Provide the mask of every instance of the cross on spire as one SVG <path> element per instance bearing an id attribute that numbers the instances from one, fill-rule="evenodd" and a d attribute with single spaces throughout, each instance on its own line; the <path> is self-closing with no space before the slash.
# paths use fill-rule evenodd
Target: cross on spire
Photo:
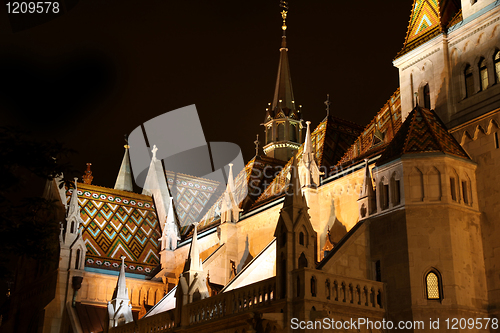
<path id="1" fill-rule="evenodd" d="M 153 160 L 156 160 L 157 159 L 156 154 L 158 150 L 157 146 L 155 145 L 154 145 L 152 150 L 153 158 L 152 156 Z"/>
<path id="2" fill-rule="evenodd" d="M 327 94 L 327 100 L 323 103 L 326 105 L 327 117 L 329 116 L 330 110 L 330 106 L 331 104 L 329 94 Z"/>

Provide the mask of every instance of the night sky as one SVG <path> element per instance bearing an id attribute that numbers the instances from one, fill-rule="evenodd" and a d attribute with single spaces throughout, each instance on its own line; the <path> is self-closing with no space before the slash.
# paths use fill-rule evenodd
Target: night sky
<path id="1" fill-rule="evenodd" d="M 57 139 L 79 152 L 73 156 L 73 164 L 83 172 L 87 161 L 93 163 L 94 184 L 112 188 L 123 156 L 123 136 L 144 122 L 166 112 L 191 104 L 196 104 L 207 141 L 232 141 L 241 147 L 246 162 L 253 157 L 255 136 L 258 132 L 263 143 L 263 123 L 267 103 L 272 101 L 278 65 L 281 36 L 281 18 L 278 0 L 229 1 L 103 0 L 65 0 L 60 15 L 20 14 L 8 16 L 4 6 L 0 12 L 0 126 L 11 125 L 45 139 Z M 365 125 L 379 110 L 399 86 L 397 69 L 392 65 L 392 60 L 403 44 L 412 4 L 411 0 L 353 1 L 316 0 L 312 1 L 290 0 L 287 36 L 292 79 L 296 103 L 303 105 L 303 119 L 312 121 L 313 129 L 324 118 L 326 93 L 331 94 L 331 114 Z"/>

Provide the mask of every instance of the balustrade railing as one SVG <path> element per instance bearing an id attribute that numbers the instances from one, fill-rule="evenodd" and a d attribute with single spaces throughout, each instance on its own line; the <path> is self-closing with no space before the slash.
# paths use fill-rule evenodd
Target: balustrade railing
<path id="1" fill-rule="evenodd" d="M 276 296 L 276 289 L 275 276 L 268 279 L 243 287 L 211 297 L 201 301 L 189 304 L 182 310 L 188 312 L 189 324 L 194 324 L 220 318 L 227 315 L 248 311 L 267 305 L 274 301 Z"/>

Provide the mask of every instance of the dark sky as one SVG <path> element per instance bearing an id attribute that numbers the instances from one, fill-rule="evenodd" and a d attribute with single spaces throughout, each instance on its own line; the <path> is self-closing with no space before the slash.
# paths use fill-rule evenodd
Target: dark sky
<path id="1" fill-rule="evenodd" d="M 263 132 L 262 124 L 267 103 L 272 101 L 278 65 L 281 30 L 279 0 L 228 1 L 106 0 L 67 0 L 62 5 L 61 15 L 49 17 L 38 14 L 7 14 L 4 6 L 0 12 L 0 125 L 13 125 L 42 138 L 54 138 L 79 151 L 73 158 L 74 165 L 84 171 L 86 162 L 93 162 L 94 185 L 113 187 L 123 154 L 123 136 L 144 122 L 166 112 L 191 104 L 196 104 L 207 141 L 228 141 L 240 145 L 246 161 L 253 157 L 255 135 Z M 383 105 L 399 85 L 397 69 L 392 65 L 392 60 L 403 44 L 412 4 L 412 0 L 348 1 L 320 0 L 303 1 L 290 0 L 287 36 L 292 79 L 296 102 L 303 105 L 303 116 L 315 127 L 324 116 L 326 93 L 331 95 L 331 114 L 365 125 Z"/>

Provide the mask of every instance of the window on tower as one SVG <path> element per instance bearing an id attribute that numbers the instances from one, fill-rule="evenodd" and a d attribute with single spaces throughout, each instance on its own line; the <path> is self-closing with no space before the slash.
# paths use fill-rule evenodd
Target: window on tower
<path id="1" fill-rule="evenodd" d="M 464 70 L 465 82 L 465 86 L 466 92 L 465 96 L 466 98 L 472 96 L 474 92 L 474 83 L 472 67 L 468 64 L 467 65 Z"/>
<path id="2" fill-rule="evenodd" d="M 266 129 L 266 144 L 270 144 L 268 143 L 272 142 L 272 126 L 268 126 Z"/>
<path id="3" fill-rule="evenodd" d="M 424 107 L 429 109 L 431 108 L 430 93 L 429 84 L 426 84 L 424 87 L 423 91 L 424 99 Z"/>
<path id="4" fill-rule="evenodd" d="M 284 123 L 279 123 L 278 126 L 278 135 L 277 140 L 280 141 L 284 140 L 285 135 L 285 127 Z"/>
<path id="5" fill-rule="evenodd" d="M 481 58 L 478 65 L 479 66 L 480 80 L 480 90 L 483 90 L 487 88 L 488 86 L 488 71 L 487 67 L 486 60 L 485 58 Z"/>
<path id="6" fill-rule="evenodd" d="M 426 293 L 427 299 L 432 300 L 440 300 L 443 298 L 442 291 L 442 282 L 440 276 L 441 275 L 437 272 L 438 271 L 433 269 L 433 270 L 427 273 L 425 277 Z"/>

